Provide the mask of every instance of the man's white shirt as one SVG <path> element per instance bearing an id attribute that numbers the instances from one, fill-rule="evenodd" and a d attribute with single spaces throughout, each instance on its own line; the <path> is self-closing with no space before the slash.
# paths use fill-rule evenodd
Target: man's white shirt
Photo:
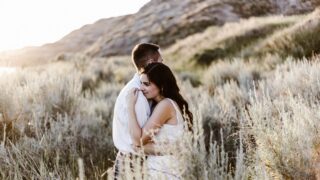
<path id="1" fill-rule="evenodd" d="M 129 128 L 128 124 L 129 120 L 129 112 L 127 106 L 127 101 L 126 97 L 130 89 L 135 88 L 140 88 L 140 79 L 138 74 L 136 73 L 134 76 L 125 86 L 120 92 L 117 98 L 114 109 L 113 122 L 112 134 L 115 147 L 120 151 L 125 152 L 135 152 L 131 146 L 132 142 L 131 137 L 129 133 Z M 138 122 L 141 128 L 145 124 L 148 119 L 150 115 L 150 107 L 148 101 L 140 90 L 139 92 L 137 100 L 135 107 L 135 110 Z"/>

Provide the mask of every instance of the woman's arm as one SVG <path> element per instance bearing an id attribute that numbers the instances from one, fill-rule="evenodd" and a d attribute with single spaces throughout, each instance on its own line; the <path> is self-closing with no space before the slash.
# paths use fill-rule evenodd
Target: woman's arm
<path id="1" fill-rule="evenodd" d="M 128 124 L 129 128 L 129 133 L 131 137 L 133 145 L 134 146 L 138 146 L 141 144 L 140 141 L 142 130 L 139 124 L 138 123 L 135 110 L 135 106 L 138 96 L 139 89 L 135 88 L 131 90 L 130 90 L 127 96 L 127 102 L 129 119 Z"/>
<path id="2" fill-rule="evenodd" d="M 149 155 L 161 155 L 161 153 L 158 148 L 156 148 L 154 143 L 148 143 L 141 147 L 139 146 L 135 146 L 133 147 L 134 151 L 139 152 L 143 151 L 144 154 Z"/>
<path id="3" fill-rule="evenodd" d="M 163 142 L 161 145 L 152 143 L 148 143 L 142 146 L 133 146 L 134 151 L 138 152 L 142 152 L 147 155 L 157 155 L 155 156 L 167 155 L 171 153 L 172 144 Z"/>
<path id="4" fill-rule="evenodd" d="M 159 102 L 155 108 L 151 116 L 146 123 L 143 128 L 140 128 L 139 124 L 138 124 L 135 112 L 134 107 L 138 94 L 138 89 L 134 89 L 129 92 L 127 99 L 128 100 L 129 120 L 129 129 L 130 133 L 133 143 L 133 145 L 138 146 L 140 146 L 148 143 L 151 139 L 159 130 L 162 126 L 164 124 L 172 117 L 172 110 L 173 108 L 171 103 L 169 100 L 165 99 Z"/>
<path id="5" fill-rule="evenodd" d="M 152 114 L 144 126 L 143 125 L 141 137 L 142 145 L 146 144 L 158 133 L 160 129 L 172 116 L 172 106 L 171 102 L 168 101 L 170 100 L 164 99 L 157 104 Z"/>

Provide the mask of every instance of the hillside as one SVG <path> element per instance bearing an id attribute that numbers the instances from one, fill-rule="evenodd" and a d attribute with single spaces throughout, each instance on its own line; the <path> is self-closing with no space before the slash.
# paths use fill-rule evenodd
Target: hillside
<path id="1" fill-rule="evenodd" d="M 318 9 L 308 15 L 282 16 L 257 17 L 253 17 L 246 20 L 241 20 L 240 22 L 228 23 L 221 27 L 213 26 L 209 27 L 202 33 L 197 33 L 179 41 L 165 50 L 166 56 L 175 62 L 176 68 L 183 69 L 190 67 L 193 68 L 198 65 L 204 67 L 210 65 L 212 62 L 225 59 L 239 58 L 243 58 L 247 59 L 261 57 L 270 54 L 276 54 L 282 57 L 292 56 L 296 58 L 309 57 L 320 53 L 320 38 L 318 34 L 320 31 L 320 10 Z"/>
<path id="2" fill-rule="evenodd" d="M 287 15 L 298 14 L 312 11 L 320 2 L 315 0 L 309 1 L 296 0 L 272 1 L 266 0 L 260 1 L 254 0 L 246 1 L 224 0 L 220 1 L 204 0 L 188 0 L 184 1 L 152 0 L 144 6 L 135 14 L 118 17 L 102 19 L 92 24 L 86 25 L 79 29 L 75 30 L 58 41 L 51 44 L 46 44 L 40 47 L 32 47 L 0 54 L 0 63 L 3 65 L 18 65 L 22 66 L 36 64 L 41 64 L 49 62 L 57 58 L 62 54 L 71 53 L 84 53 L 92 57 L 107 57 L 117 55 L 128 55 L 135 44 L 141 42 L 153 42 L 159 44 L 164 48 L 174 44 L 177 40 L 185 38 L 193 34 L 205 31 L 207 27 L 214 25 L 220 26 L 228 22 L 237 22 L 241 19 L 253 16 L 261 16 L 282 14 Z"/>

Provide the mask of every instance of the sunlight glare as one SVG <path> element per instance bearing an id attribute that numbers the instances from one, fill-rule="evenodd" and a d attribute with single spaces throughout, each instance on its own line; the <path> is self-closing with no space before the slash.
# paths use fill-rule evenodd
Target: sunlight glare
<path id="1" fill-rule="evenodd" d="M 46 43 L 51 43 L 60 39 L 72 31 L 77 29 L 87 24 L 91 24 L 100 19 L 116 16 L 135 13 L 145 4 L 151 0 L 137 0 L 131 1 L 125 0 L 110 1 L 102 0 L 53 0 L 30 0 L 26 1 L 16 0 L 0 0 L 0 20 L 1 24 L 0 33 L 0 52 L 6 50 L 21 48 L 27 46 L 39 46 Z"/>

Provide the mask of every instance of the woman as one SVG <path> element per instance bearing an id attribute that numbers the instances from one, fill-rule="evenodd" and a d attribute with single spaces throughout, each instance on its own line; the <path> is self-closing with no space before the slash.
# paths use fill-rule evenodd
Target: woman
<path id="1" fill-rule="evenodd" d="M 189 110 L 188 104 L 178 91 L 180 91 L 175 78 L 169 67 L 161 63 L 151 63 L 145 68 L 140 77 L 141 85 L 140 89 L 134 89 L 129 92 L 128 97 L 129 120 L 130 134 L 134 146 L 139 147 L 143 146 L 144 153 L 148 154 L 147 165 L 149 173 L 153 178 L 163 174 L 166 179 L 177 179 L 179 176 L 179 172 L 174 167 L 178 167 L 179 165 L 174 166 L 177 161 L 172 155 L 165 155 L 163 149 L 167 149 L 166 146 L 169 147 L 179 139 L 183 134 L 185 123 L 190 131 L 192 127 L 192 114 Z M 140 90 L 146 97 L 148 99 L 152 101 L 152 114 L 142 129 L 138 124 L 134 108 L 137 97 Z M 183 117 L 182 112 L 186 114 L 185 118 Z M 169 164 L 173 165 L 173 167 L 169 167 Z"/>

